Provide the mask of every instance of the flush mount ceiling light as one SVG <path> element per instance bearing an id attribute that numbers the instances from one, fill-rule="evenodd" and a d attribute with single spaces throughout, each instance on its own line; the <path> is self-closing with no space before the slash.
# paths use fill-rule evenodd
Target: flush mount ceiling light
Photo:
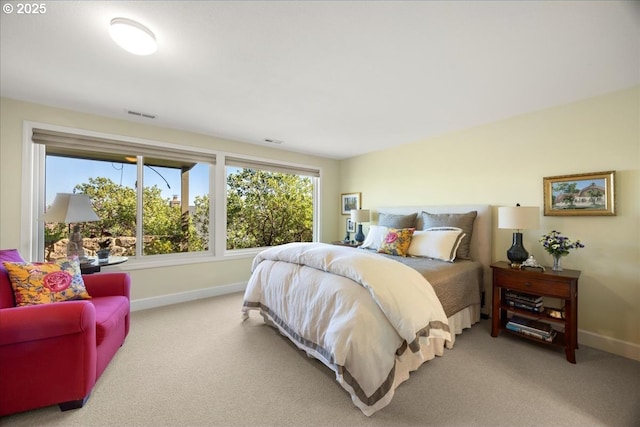
<path id="1" fill-rule="evenodd" d="M 132 54 L 141 55 L 149 55 L 155 52 L 158 48 L 154 33 L 143 25 L 135 21 L 125 18 L 115 18 L 110 21 L 109 33 L 112 39 L 121 47 Z"/>

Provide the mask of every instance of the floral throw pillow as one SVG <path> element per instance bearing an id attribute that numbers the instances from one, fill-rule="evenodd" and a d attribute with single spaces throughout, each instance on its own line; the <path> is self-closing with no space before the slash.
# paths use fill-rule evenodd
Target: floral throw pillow
<path id="1" fill-rule="evenodd" d="M 380 245 L 378 252 L 398 256 L 407 256 L 407 254 L 415 228 L 402 228 L 404 229 L 389 228 Z"/>
<path id="2" fill-rule="evenodd" d="M 22 306 L 43 304 L 69 300 L 90 299 L 91 297 L 86 290 L 78 261 L 73 259 L 65 259 L 50 263 L 8 262 L 3 263 L 8 273 L 13 288 L 16 306 Z"/>

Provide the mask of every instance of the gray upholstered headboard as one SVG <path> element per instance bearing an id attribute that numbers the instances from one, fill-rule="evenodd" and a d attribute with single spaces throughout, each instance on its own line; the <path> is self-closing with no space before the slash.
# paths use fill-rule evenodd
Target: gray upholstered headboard
<path id="1" fill-rule="evenodd" d="M 377 222 L 378 215 L 380 212 L 394 214 L 404 214 L 419 213 L 423 211 L 431 213 L 464 213 L 476 210 L 477 214 L 474 224 L 470 245 L 470 253 L 473 260 L 476 260 L 483 264 L 484 270 L 483 285 L 485 293 L 485 301 L 491 301 L 492 275 L 490 266 L 492 255 L 492 211 L 490 205 L 480 204 L 471 204 L 467 205 L 432 205 L 397 207 L 383 207 L 373 211 L 373 215 L 372 222 Z M 486 303 L 482 310 L 485 314 L 490 312 L 490 308 Z M 418 223 L 418 230 L 422 225 Z"/>

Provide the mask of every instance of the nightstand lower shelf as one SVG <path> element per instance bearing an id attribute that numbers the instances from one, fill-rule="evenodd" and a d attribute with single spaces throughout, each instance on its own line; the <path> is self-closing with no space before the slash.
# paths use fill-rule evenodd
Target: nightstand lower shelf
<path id="1" fill-rule="evenodd" d="M 552 341 L 547 341 L 522 333 L 521 333 L 504 328 L 502 330 L 512 335 L 514 335 L 536 342 L 549 345 L 557 346 L 562 348 L 566 347 L 565 334 L 561 332 L 557 332 L 557 334 Z"/>

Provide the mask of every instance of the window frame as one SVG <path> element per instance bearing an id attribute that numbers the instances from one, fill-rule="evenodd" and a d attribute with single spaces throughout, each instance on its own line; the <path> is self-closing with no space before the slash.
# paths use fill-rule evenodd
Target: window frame
<path id="1" fill-rule="evenodd" d="M 227 249 L 227 222 L 226 200 L 227 194 L 227 167 L 237 167 L 242 168 L 301 175 L 312 179 L 312 202 L 313 206 L 312 219 L 312 241 L 315 242 L 319 241 L 319 216 L 317 215 L 320 209 L 319 204 L 320 179 L 321 173 L 320 168 L 314 168 L 304 165 L 272 161 L 260 158 L 247 156 L 240 156 L 228 153 L 221 156 L 220 161 L 217 166 L 223 170 L 224 176 L 224 237 L 224 253 L 231 254 L 255 253 L 266 248 L 265 247 L 234 249 Z"/>
<path id="2" fill-rule="evenodd" d="M 22 241 L 20 246 L 23 253 L 29 253 L 32 260 L 42 260 L 44 253 L 44 223 L 37 220 L 45 210 L 45 169 L 46 145 L 33 142 L 32 137 L 34 128 L 55 132 L 60 132 L 92 138 L 115 140 L 125 145 L 154 147 L 171 151 L 187 151 L 193 154 L 202 153 L 208 158 L 215 157 L 215 163 L 209 165 L 209 197 L 210 201 L 209 224 L 209 234 L 213 234 L 208 251 L 169 254 L 147 255 L 130 258 L 126 268 L 132 269 L 184 264 L 252 257 L 264 248 L 254 248 L 226 250 L 226 158 L 240 159 L 250 162 L 280 166 L 288 170 L 316 171 L 317 175 L 313 182 L 313 241 L 319 241 L 320 231 L 320 193 L 323 170 L 319 167 L 280 161 L 209 149 L 125 136 L 29 121 L 24 121 L 23 126 L 23 163 L 21 180 L 23 187 L 21 205 L 21 231 Z M 141 211 L 142 200 L 139 193 L 138 202 L 138 215 Z M 136 254 L 142 254 L 140 246 Z M 139 182 L 143 181 L 139 175 Z"/>

